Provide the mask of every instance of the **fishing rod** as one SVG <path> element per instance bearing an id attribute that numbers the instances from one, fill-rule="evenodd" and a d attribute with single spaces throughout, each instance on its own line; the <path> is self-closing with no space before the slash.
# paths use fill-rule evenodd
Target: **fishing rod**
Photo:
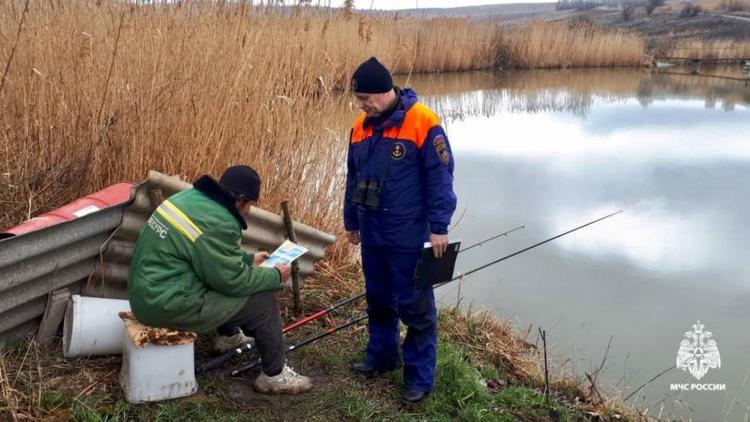
<path id="1" fill-rule="evenodd" d="M 201 373 L 217 367 L 226 362 L 234 357 L 250 352 L 254 351 L 253 343 L 246 343 L 239 347 L 207 361 L 203 363 L 196 368 L 196 373 Z M 356 301 L 365 296 L 364 292 L 336 303 L 303 319 L 297 321 L 287 326 L 282 329 L 282 334 L 284 334 L 325 315 L 337 309 Z"/>
<path id="2" fill-rule="evenodd" d="M 433 288 L 439 288 L 451 282 L 479 271 L 530 250 L 591 225 L 623 212 L 623 209 L 572 229 L 513 253 L 471 270 L 462 275 L 455 277 L 448 281 L 438 284 Z M 363 315 L 322 333 L 305 340 L 288 348 L 287 352 L 299 349 L 357 323 L 367 319 L 368 315 Z M 231 371 L 231 375 L 235 376 L 242 372 L 252 369 L 260 365 L 260 360 Z"/>
<path id="3" fill-rule="evenodd" d="M 321 317 L 333 311 L 349 304 L 365 296 L 365 293 L 363 292 L 339 302 L 309 316 L 289 325 L 282 330 L 284 334 L 305 324 Z M 485 243 L 525 228 L 525 224 L 476 243 L 466 248 L 460 250 L 458 253 L 464 252 L 478 246 L 481 246 Z"/>
<path id="4" fill-rule="evenodd" d="M 329 336 L 339 331 L 349 327 L 367 319 L 368 317 L 366 314 L 361 316 L 340 325 L 331 328 L 321 333 L 308 338 L 294 345 L 289 346 L 285 352 L 288 353 L 304 347 L 321 339 Z M 230 372 L 231 376 L 236 376 L 241 373 L 252 369 L 260 365 L 261 365 L 261 360 L 259 359 L 254 362 L 243 366 Z"/>
<path id="5" fill-rule="evenodd" d="M 364 297 L 365 293 L 363 292 L 334 304 L 305 318 L 299 320 L 283 328 L 282 334 L 284 334 L 349 304 L 354 302 Z M 235 356 L 237 356 L 254 351 L 253 343 L 247 343 L 201 364 L 196 369 L 196 373 L 200 374 L 204 372 L 217 367 L 231 359 Z M 525 224 L 471 245 L 465 249 L 461 249 L 458 253 L 463 252 L 503 236 L 525 228 Z"/>
<path id="6" fill-rule="evenodd" d="M 500 234 L 494 236 L 464 248 L 461 248 L 458 253 L 465 252 L 473 248 L 478 247 L 483 245 L 483 244 L 503 236 L 507 236 L 509 234 L 514 232 L 525 228 L 524 224 L 513 229 Z"/>
<path id="7" fill-rule="evenodd" d="M 623 212 L 623 209 L 615 212 L 582 225 L 535 244 L 503 257 L 490 262 L 451 279 L 445 282 L 437 284 L 435 288 L 440 287 L 446 284 L 482 270 L 513 257 L 540 246 L 591 225 L 609 218 Z"/>

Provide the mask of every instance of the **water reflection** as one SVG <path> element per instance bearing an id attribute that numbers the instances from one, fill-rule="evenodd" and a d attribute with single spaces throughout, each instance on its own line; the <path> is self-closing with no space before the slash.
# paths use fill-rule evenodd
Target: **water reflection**
<path id="1" fill-rule="evenodd" d="M 615 103 L 627 98 L 637 100 L 643 107 L 668 98 L 687 98 L 700 99 L 706 108 L 720 108 L 731 111 L 737 104 L 750 105 L 750 90 L 745 89 L 744 83 L 722 77 L 741 78 L 742 70 L 738 67 L 703 68 L 704 75 L 693 75 L 683 69 L 667 72 L 626 69 L 589 69 L 569 71 L 551 70 L 493 72 L 471 72 L 430 75 L 415 75 L 397 78 L 402 85 L 417 87 L 421 97 L 447 121 L 458 120 L 473 116 L 492 116 L 501 111 L 523 111 L 527 112 L 564 111 L 584 116 L 590 111 L 594 103 L 610 102 Z"/>
<path id="2" fill-rule="evenodd" d="M 637 405 L 668 412 L 700 420 L 744 420 L 750 411 L 750 337 L 747 330 L 747 306 L 750 301 L 750 271 L 746 266 L 750 196 L 745 185 L 750 172 L 750 144 L 745 140 L 750 127 L 750 89 L 733 80 L 628 70 L 588 70 L 455 74 L 412 77 L 410 81 L 427 104 L 442 112 L 456 157 L 456 187 L 464 219 L 450 234 L 470 242 L 524 223 L 528 229 L 460 258 L 458 266 L 464 271 L 612 211 L 624 208 L 625 213 L 514 259 L 466 282 L 462 288 L 463 299 L 490 306 L 502 317 L 516 319 L 524 330 L 530 324 L 546 327 L 561 359 L 570 358 L 570 370 L 580 375 L 599 365 L 609 339 L 614 338 L 602 382 L 612 390 L 628 393 L 674 363 L 681 338 L 697 319 L 713 332 L 722 354 L 722 368 L 710 371 L 700 382 L 726 383 L 727 393 L 670 393 L 670 383 L 696 382 L 688 373 L 675 370 L 653 382 L 633 399 Z M 453 286 L 437 293 L 445 302 L 454 303 L 457 291 Z M 717 74 L 733 75 L 738 69 L 716 69 Z"/>

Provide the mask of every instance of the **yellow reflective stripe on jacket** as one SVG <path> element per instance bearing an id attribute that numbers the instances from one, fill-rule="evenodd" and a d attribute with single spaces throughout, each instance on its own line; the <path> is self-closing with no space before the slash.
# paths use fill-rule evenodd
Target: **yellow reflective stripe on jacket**
<path id="1" fill-rule="evenodd" d="M 172 211 L 182 218 L 184 222 L 186 222 L 199 236 L 203 234 L 199 227 L 192 222 L 192 220 L 168 200 L 164 201 L 164 205 L 168 207 Z"/>
<path id="2" fill-rule="evenodd" d="M 201 230 L 181 211 L 169 201 L 167 199 L 155 210 L 173 226 L 190 240 L 190 241 L 195 242 L 195 240 L 203 234 Z"/>

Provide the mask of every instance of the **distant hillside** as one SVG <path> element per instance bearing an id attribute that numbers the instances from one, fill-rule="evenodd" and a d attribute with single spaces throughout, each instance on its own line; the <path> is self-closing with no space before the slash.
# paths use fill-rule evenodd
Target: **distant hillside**
<path id="1" fill-rule="evenodd" d="M 418 16 L 441 16 L 466 17 L 479 20 L 500 18 L 506 20 L 526 19 L 530 18 L 539 17 L 555 11 L 555 2 L 549 2 L 547 3 L 515 3 L 491 5 L 444 8 L 431 8 L 409 9 L 399 10 L 399 14 L 406 14 Z"/>

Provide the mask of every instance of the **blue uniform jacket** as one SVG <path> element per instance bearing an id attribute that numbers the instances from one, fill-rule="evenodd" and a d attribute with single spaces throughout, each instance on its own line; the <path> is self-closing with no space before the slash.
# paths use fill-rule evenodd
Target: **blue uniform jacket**
<path id="1" fill-rule="evenodd" d="M 373 242 L 379 245 L 406 248 L 421 248 L 429 233 L 445 234 L 456 206 L 456 197 L 453 191 L 453 178 L 454 162 L 448 139 L 435 113 L 418 102 L 416 93 L 410 89 L 399 90 L 399 102 L 392 114 L 384 119 L 368 119 L 363 112 L 356 120 L 351 132 L 347 163 L 347 179 L 344 206 L 344 216 L 345 228 L 349 231 L 360 230 L 363 244 Z M 352 196 L 360 179 L 382 181 L 380 192 L 380 205 L 378 209 L 352 203 Z"/>

